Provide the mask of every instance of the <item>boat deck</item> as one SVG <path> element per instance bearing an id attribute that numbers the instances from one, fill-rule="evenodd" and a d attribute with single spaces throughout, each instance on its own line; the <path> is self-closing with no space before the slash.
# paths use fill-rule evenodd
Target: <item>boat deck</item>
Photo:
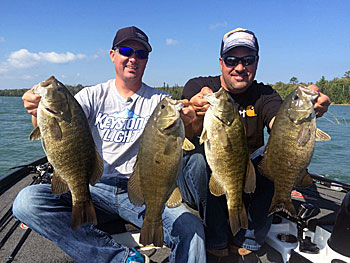
<path id="1" fill-rule="evenodd" d="M 305 202 L 311 203 L 316 207 L 314 216 L 308 222 L 309 229 L 315 228 L 317 224 L 323 227 L 331 229 L 335 221 L 337 211 L 346 193 L 345 191 L 333 186 L 318 182 L 308 189 L 298 189 L 292 193 L 293 201 L 296 207 Z M 28 237 L 18 252 L 15 257 L 14 262 L 73 262 L 72 259 L 53 243 L 39 235 L 32 230 Z M 16 223 L 16 219 L 11 217 L 3 223 L 0 229 L 0 243 L 12 227 L 16 229 L 0 250 L 0 262 L 12 262 L 8 259 L 15 249 L 21 238 L 28 230 L 24 229 L 20 226 L 14 227 Z M 12 202 L 19 191 L 33 181 L 31 173 L 29 174 L 6 191 L 0 197 L 0 220 L 9 211 L 11 211 Z M 263 263 L 273 262 L 278 263 L 283 262 L 281 255 L 266 243 L 258 252 L 258 254 Z M 152 262 L 168 262 L 169 248 L 165 248 L 159 249 L 151 249 L 141 252 L 150 256 Z M 136 232 L 139 230 L 131 225 L 122 223 L 122 229 L 109 226 L 101 226 L 102 230 L 108 229 L 111 234 L 115 234 L 125 228 L 131 232 Z M 232 255 L 220 260 L 221 263 L 228 262 L 232 262 Z M 208 260 L 209 263 L 219 261 L 214 260 Z"/>

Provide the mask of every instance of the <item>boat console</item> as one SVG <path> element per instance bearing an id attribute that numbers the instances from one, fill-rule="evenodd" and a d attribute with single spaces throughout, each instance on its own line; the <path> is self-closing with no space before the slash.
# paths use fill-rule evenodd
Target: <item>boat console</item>
<path id="1" fill-rule="evenodd" d="M 315 262 L 320 263 L 325 262 L 330 263 L 350 263 L 350 191 L 345 196 L 345 192 L 340 193 L 334 192 L 334 189 L 328 188 L 321 186 L 318 190 L 318 196 L 312 195 L 308 192 L 300 193 L 304 198 L 301 202 L 294 199 L 293 202 L 297 206 L 298 210 L 297 218 L 292 218 L 283 213 L 279 213 L 274 216 L 273 223 L 267 237 L 265 242 L 281 254 L 283 262 L 296 263 L 302 263 Z M 330 204 L 327 204 L 322 196 L 323 194 L 327 197 L 327 202 L 331 201 L 333 196 L 335 202 L 339 197 L 343 197 L 340 208 L 332 210 Z M 322 195 L 319 195 L 320 191 Z"/>

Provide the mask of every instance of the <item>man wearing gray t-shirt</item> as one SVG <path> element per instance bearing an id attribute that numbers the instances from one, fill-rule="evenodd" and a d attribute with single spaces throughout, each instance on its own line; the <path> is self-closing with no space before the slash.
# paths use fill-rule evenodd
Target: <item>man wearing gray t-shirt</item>
<path id="1" fill-rule="evenodd" d="M 110 56 L 115 68 L 115 78 L 104 83 L 81 90 L 75 97 L 83 109 L 87 117 L 97 149 L 103 158 L 104 164 L 104 170 L 101 180 L 89 189 L 91 194 L 99 222 L 107 222 L 114 219 L 122 218 L 141 228 L 145 206 L 137 207 L 128 200 L 127 182 L 133 170 L 139 146 L 139 140 L 148 119 L 157 105 L 168 94 L 152 88 L 141 82 L 148 59 L 148 55 L 152 50 L 146 34 L 135 26 L 119 29 L 114 39 Z M 76 231 L 71 228 L 71 210 L 70 193 L 65 193 L 59 198 L 51 192 L 50 185 L 43 184 L 27 187 L 18 194 L 14 203 L 13 210 L 15 216 L 35 231 L 54 242 L 73 259 L 77 262 L 149 262 L 148 258 L 135 250 L 130 250 L 125 246 L 117 243 L 106 233 L 102 232 L 92 225 L 86 225 Z M 176 208 L 169 208 L 165 207 L 162 215 L 165 243 L 172 250 L 169 258 L 170 262 L 205 262 L 204 230 L 201 221 L 183 205 Z M 32 115 L 32 123 L 36 127 L 36 113 L 40 97 L 30 90 L 22 96 L 26 110 Z M 185 126 L 195 117 L 195 113 L 187 100 L 183 100 L 184 105 L 181 114 Z"/>

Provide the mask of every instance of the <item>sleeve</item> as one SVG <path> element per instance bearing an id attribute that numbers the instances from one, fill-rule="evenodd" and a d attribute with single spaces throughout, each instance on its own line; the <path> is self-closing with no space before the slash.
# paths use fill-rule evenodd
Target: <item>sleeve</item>
<path id="1" fill-rule="evenodd" d="M 87 118 L 89 119 L 90 113 L 92 112 L 91 107 L 92 107 L 92 103 L 90 99 L 92 98 L 89 87 L 86 87 L 81 90 L 74 96 L 82 108 Z"/>
<path id="2" fill-rule="evenodd" d="M 282 105 L 283 101 L 279 94 L 274 90 L 271 88 L 272 91 L 271 94 L 267 95 L 264 96 L 263 104 L 263 108 L 264 124 L 268 129 L 268 133 L 269 131 L 270 133 L 269 124 L 272 119 L 272 118 L 276 116 L 281 105 Z"/>
<path id="3" fill-rule="evenodd" d="M 190 100 L 193 96 L 201 91 L 202 87 L 207 86 L 209 85 L 202 80 L 205 78 L 192 78 L 186 83 L 183 89 L 181 98 Z"/>

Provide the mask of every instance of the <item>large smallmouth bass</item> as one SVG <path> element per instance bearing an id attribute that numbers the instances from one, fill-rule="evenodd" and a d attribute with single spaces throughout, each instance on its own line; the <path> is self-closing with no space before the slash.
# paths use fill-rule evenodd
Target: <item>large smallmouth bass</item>
<path id="1" fill-rule="evenodd" d="M 38 84 L 34 89 L 33 92 L 40 95 L 41 99 L 38 107 L 37 116 L 37 122 L 38 126 L 33 130 L 30 136 L 30 140 L 35 140 L 42 139 L 43 147 L 49 161 L 54 168 L 52 180 L 52 192 L 56 194 L 60 194 L 70 190 L 72 195 L 72 228 L 77 229 L 84 224 L 97 224 L 97 220 L 89 189 L 89 184 L 94 185 L 100 178 L 103 172 L 103 161 L 96 149 L 95 145 L 87 119 L 81 107 L 66 87 L 52 76 L 47 80 Z"/>
<path id="2" fill-rule="evenodd" d="M 271 205 L 269 210 L 269 214 L 280 211 L 284 211 L 290 215 L 296 217 L 296 212 L 291 200 L 291 192 L 294 186 L 301 187 L 306 187 L 312 185 L 312 180 L 310 176 L 307 172 L 307 167 L 311 161 L 314 150 L 315 140 L 322 141 L 330 140 L 330 136 L 316 128 L 316 115 L 314 110 L 313 103 L 318 96 L 318 92 L 300 86 L 294 90 L 286 97 L 277 114 L 266 146 L 263 153 L 263 158 L 259 165 L 259 169 L 262 174 L 274 182 L 274 194 Z"/>
<path id="3" fill-rule="evenodd" d="M 205 115 L 203 125 L 203 130 L 201 135 L 200 142 L 204 143 L 206 159 L 212 172 L 209 183 L 209 188 L 211 193 L 216 196 L 226 195 L 230 226 L 233 236 L 242 228 L 248 229 L 248 219 L 246 209 L 242 199 L 243 191 L 251 194 L 255 189 L 255 171 L 252 162 L 250 161 L 244 125 L 235 106 L 232 97 L 222 88 L 218 91 L 211 94 L 204 95 L 204 98 L 208 100 L 210 106 Z"/>
<path id="4" fill-rule="evenodd" d="M 180 110 L 184 105 L 166 96 L 156 107 L 147 123 L 141 136 L 139 150 L 133 172 L 128 182 L 128 193 L 130 201 L 137 206 L 141 206 L 145 203 L 145 215 L 140 235 L 140 243 L 144 245 L 151 244 L 158 246 L 163 246 L 163 234 L 162 213 L 165 202 L 168 207 L 178 207 L 182 202 L 182 198 L 179 189 L 175 186 L 175 182 L 178 176 L 181 165 L 183 153 L 182 148 L 189 150 L 195 148 L 185 137 L 185 132 L 183 123 L 180 117 Z"/>

